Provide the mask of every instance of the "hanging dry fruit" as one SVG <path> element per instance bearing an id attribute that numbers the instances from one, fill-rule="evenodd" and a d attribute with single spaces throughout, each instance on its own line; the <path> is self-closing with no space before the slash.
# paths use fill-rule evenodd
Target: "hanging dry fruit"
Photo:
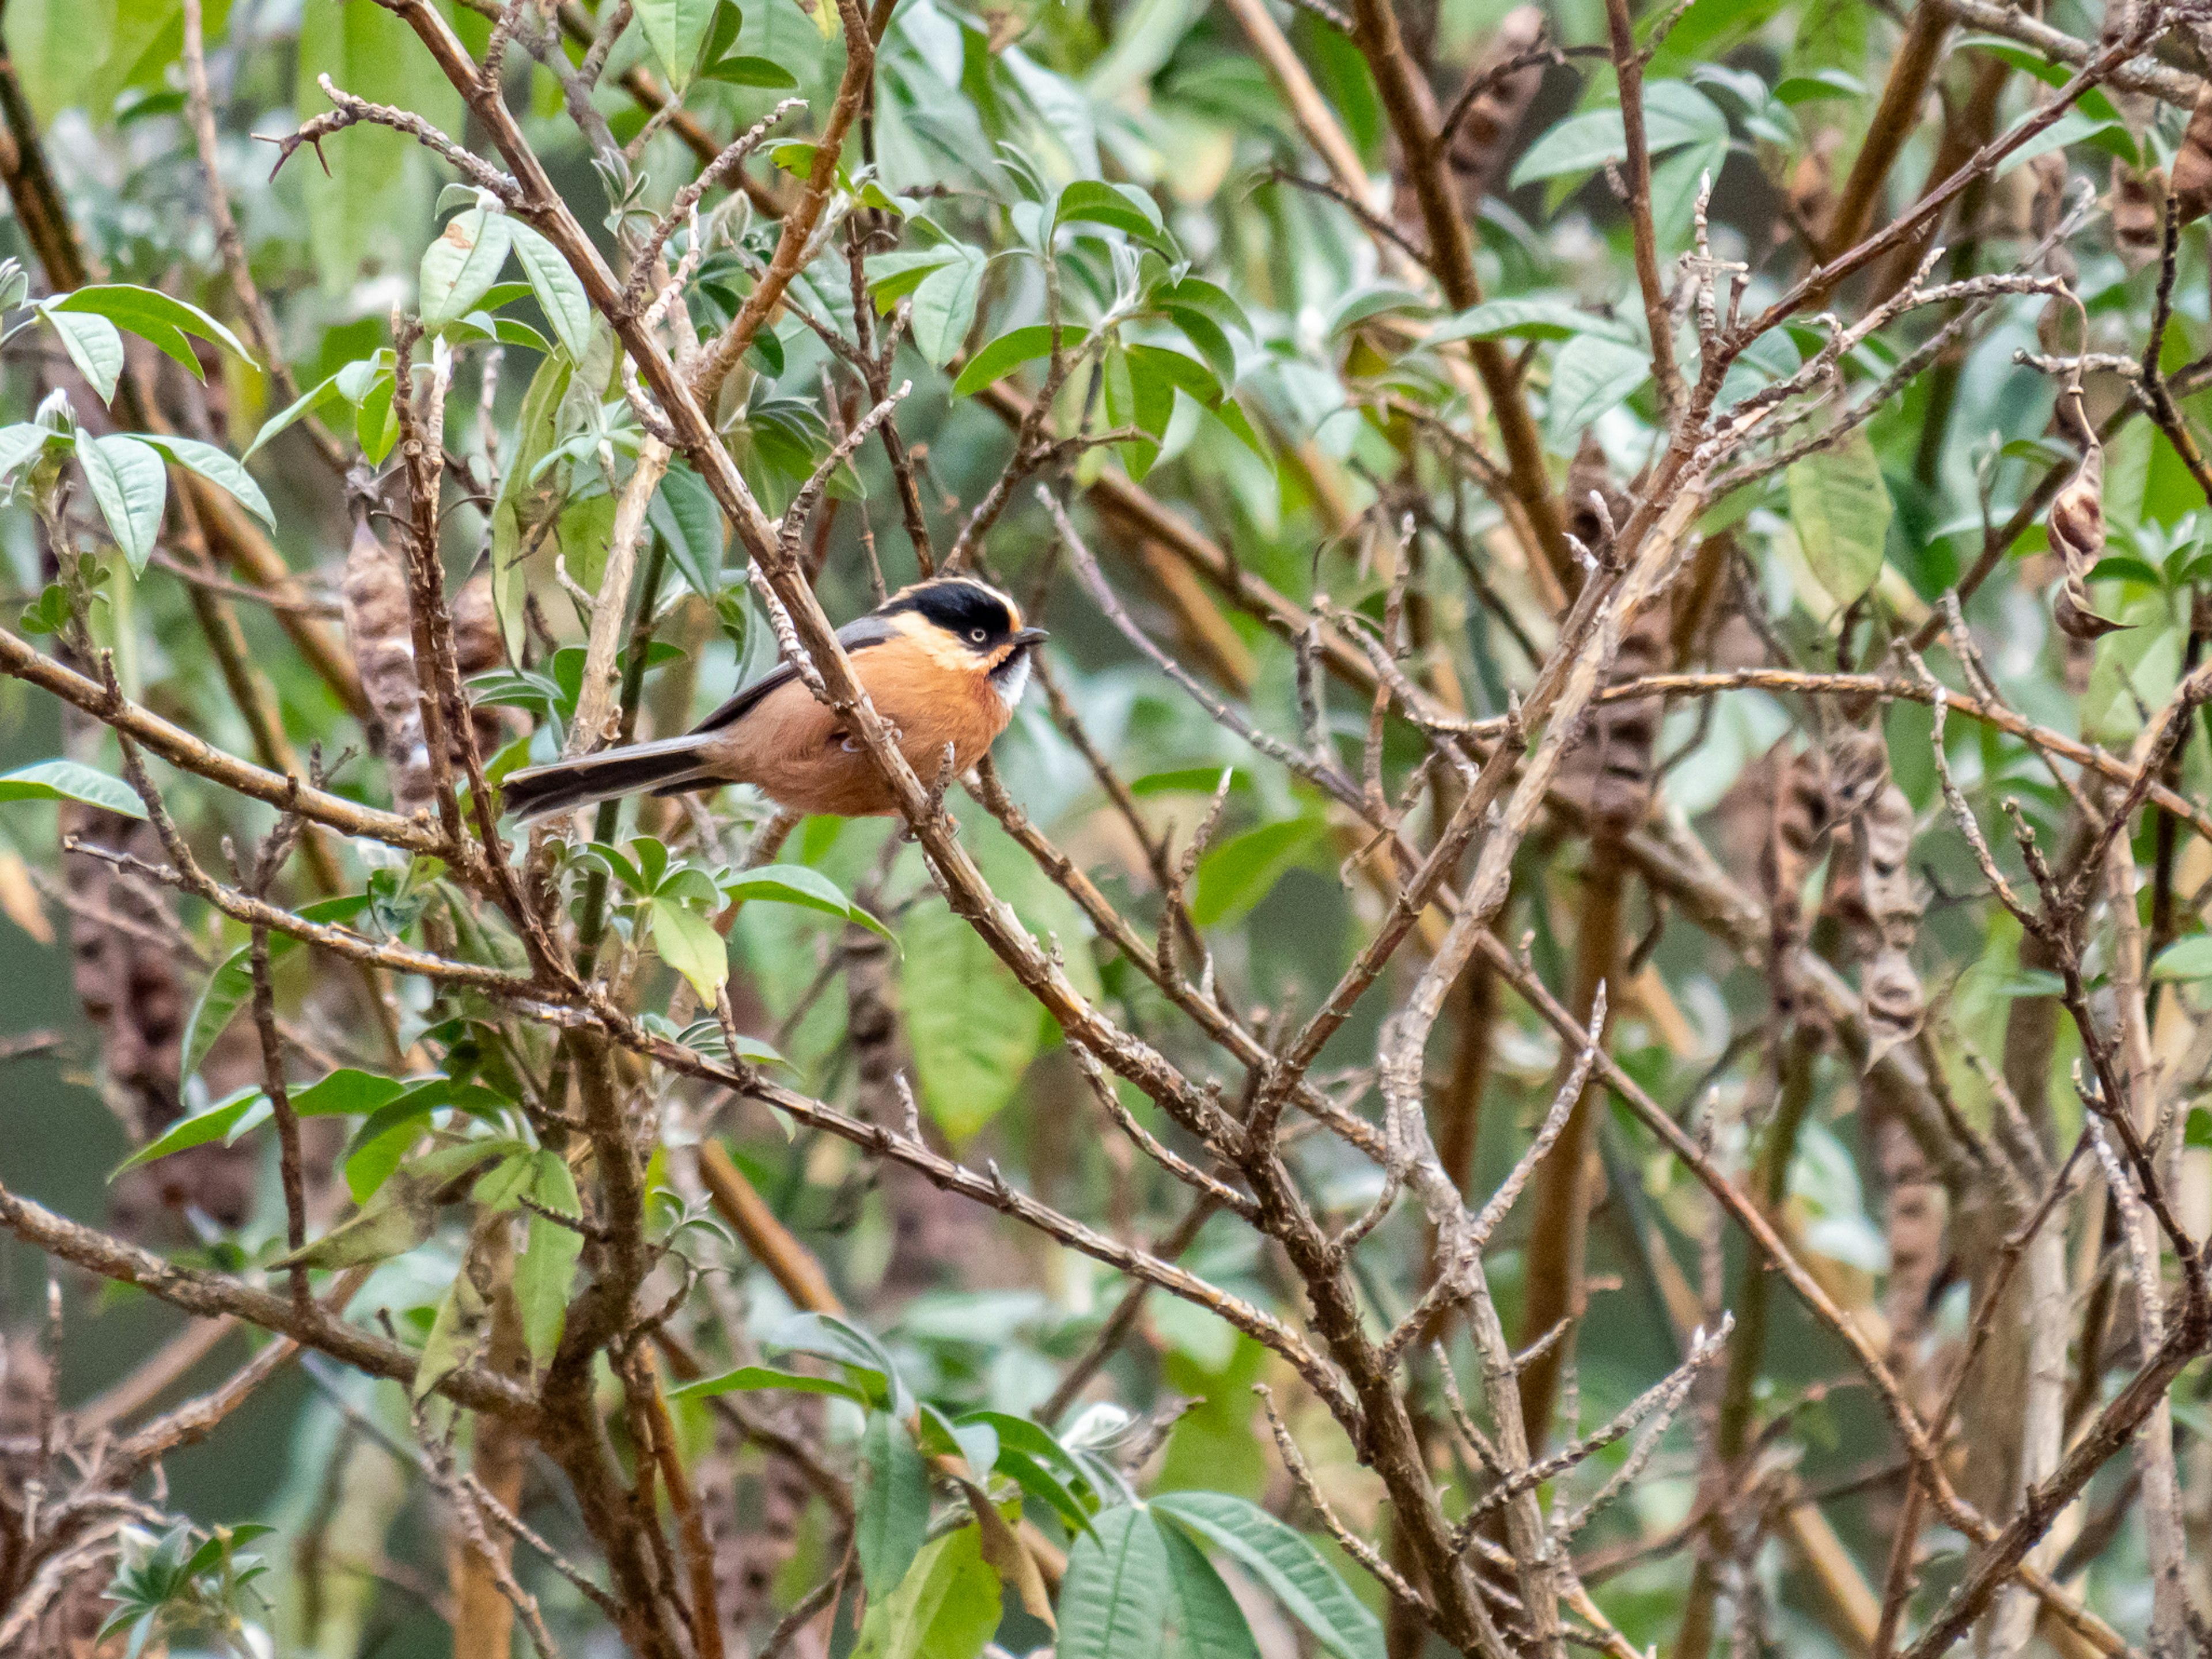
<path id="1" fill-rule="evenodd" d="M 2054 499 L 2048 515 L 2047 533 L 2051 550 L 2061 560 L 2063 574 L 2054 607 L 2054 623 L 2064 633 L 2075 640 L 2090 641 L 2130 626 L 2095 613 L 2085 582 L 2104 552 L 2105 532 L 2101 503 L 2103 453 L 2094 431 L 2087 419 L 2078 384 L 2063 391 L 2059 402 L 2060 423 L 2084 447 L 2083 458 L 2075 474 Z"/>
<path id="2" fill-rule="evenodd" d="M 356 495 L 356 528 L 342 578 L 341 596 L 346 634 L 364 690 L 377 718 L 368 734 L 371 749 L 386 762 L 394 811 L 406 816 L 434 807 L 433 778 L 422 723 L 406 572 L 400 555 L 375 534 L 369 520 L 373 497 Z"/>
<path id="3" fill-rule="evenodd" d="M 1564 757 L 1557 780 L 1560 793 L 1583 807 L 1594 840 L 1618 840 L 1641 822 L 1649 806 L 1654 780 L 1654 750 L 1665 708 L 1662 699 L 1650 699 L 1601 704 L 1592 714 L 1582 738 Z M 1670 608 L 1664 604 L 1644 607 L 1621 641 L 1607 684 L 1620 684 L 1665 671 L 1669 658 Z"/>
<path id="4" fill-rule="evenodd" d="M 1471 210 L 1496 181 L 1513 137 L 1543 80 L 1542 64 L 1529 64 L 1500 76 L 1476 96 L 1455 132 L 1449 156 L 1463 201 Z M 1534 48 L 1543 39 L 1546 21 L 1540 8 L 1528 4 L 1506 14 L 1472 73 L 1476 76 L 1496 74 L 1506 64 Z"/>
<path id="5" fill-rule="evenodd" d="M 2158 258 L 2163 244 L 2163 206 L 2166 191 L 2165 173 L 2158 168 L 2136 170 L 2115 157 L 2107 204 L 2115 248 L 2131 268 L 2141 268 Z"/>
<path id="6" fill-rule="evenodd" d="M 1793 225 L 1806 234 L 1816 234 L 1831 219 L 1834 206 L 1833 161 L 1845 137 L 1840 128 L 1831 127 L 1820 130 L 1790 173 L 1787 182 L 1789 222 L 1778 222 L 1774 229 L 1778 241 L 1788 240 Z"/>
<path id="7" fill-rule="evenodd" d="M 1772 1010 L 1784 1023 L 1795 1018 L 1798 978 L 1796 958 L 1805 937 L 1804 890 L 1812 870 L 1826 849 L 1832 823 L 1825 758 L 1818 749 L 1797 753 L 1786 738 L 1743 773 L 1729 793 L 1756 836 L 1755 856 L 1759 890 L 1768 913 L 1767 967 Z M 1724 799 L 1721 810 L 1728 811 L 1732 802 Z"/>
<path id="8" fill-rule="evenodd" d="M 465 583 L 454 596 L 450 607 L 456 668 L 464 685 L 472 677 L 498 670 L 507 662 L 504 642 L 495 611 L 489 571 L 483 571 Z M 471 718 L 480 759 L 489 763 L 504 740 L 506 729 L 500 709 L 478 704 L 471 708 Z"/>
<path id="9" fill-rule="evenodd" d="M 2212 210 L 2212 83 L 2199 91 L 2172 172 L 2172 185 L 2179 222 L 2188 223 Z"/>

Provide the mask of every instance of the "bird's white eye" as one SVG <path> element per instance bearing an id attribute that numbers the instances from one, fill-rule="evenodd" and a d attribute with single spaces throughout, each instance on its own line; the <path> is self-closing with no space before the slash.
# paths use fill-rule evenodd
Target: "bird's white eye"
<path id="1" fill-rule="evenodd" d="M 969 635 L 971 641 L 979 644 L 983 643 L 988 637 L 987 632 L 982 627 L 970 629 Z"/>

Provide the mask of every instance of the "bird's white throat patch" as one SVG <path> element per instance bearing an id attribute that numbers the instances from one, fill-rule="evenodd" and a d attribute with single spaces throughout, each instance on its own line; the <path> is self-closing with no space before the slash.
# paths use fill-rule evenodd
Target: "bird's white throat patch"
<path id="1" fill-rule="evenodd" d="M 1010 710 L 1018 706 L 1025 690 L 1030 671 L 1030 653 L 1025 649 L 1018 652 L 1006 663 L 991 672 L 990 678 L 994 688 Z"/>

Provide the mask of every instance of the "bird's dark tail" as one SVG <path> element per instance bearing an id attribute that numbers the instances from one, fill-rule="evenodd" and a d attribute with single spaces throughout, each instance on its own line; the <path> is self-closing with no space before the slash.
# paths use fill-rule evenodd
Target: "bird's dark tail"
<path id="1" fill-rule="evenodd" d="M 505 811 L 526 820 L 571 811 L 583 805 L 650 788 L 692 786 L 720 781 L 705 770 L 705 749 L 710 736 L 691 735 L 612 749 L 580 758 L 522 769 L 509 775 L 501 784 Z"/>

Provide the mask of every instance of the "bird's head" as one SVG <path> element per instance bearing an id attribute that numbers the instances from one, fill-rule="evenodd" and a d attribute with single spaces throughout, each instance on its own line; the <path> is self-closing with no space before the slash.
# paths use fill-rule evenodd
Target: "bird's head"
<path id="1" fill-rule="evenodd" d="M 900 590 L 878 612 L 895 628 L 924 643 L 940 664 L 955 672 L 985 675 L 1010 705 L 1018 701 L 1026 683 L 1030 653 L 1048 636 L 1045 629 L 1025 626 L 1018 606 L 1005 593 L 972 577 L 954 575 L 931 579 Z"/>

